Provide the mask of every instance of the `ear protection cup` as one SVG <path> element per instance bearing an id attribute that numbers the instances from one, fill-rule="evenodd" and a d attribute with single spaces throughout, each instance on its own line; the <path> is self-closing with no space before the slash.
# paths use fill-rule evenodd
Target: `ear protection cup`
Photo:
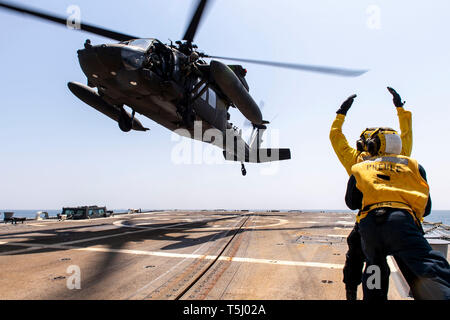
<path id="1" fill-rule="evenodd" d="M 365 139 L 364 141 L 362 138 L 358 140 L 357 141 L 356 143 L 357 151 L 362 152 L 364 152 L 365 143 Z"/>
<path id="2" fill-rule="evenodd" d="M 356 141 L 356 145 L 357 151 L 362 152 L 368 151 L 366 149 L 366 145 L 367 141 L 366 138 L 367 134 L 373 130 L 374 129 L 368 128 L 366 128 L 361 134 L 359 139 Z"/>
<path id="3" fill-rule="evenodd" d="M 374 137 L 367 140 L 367 151 L 373 156 L 377 155 L 379 151 L 380 146 L 379 137 L 377 136 Z"/>
<path id="4" fill-rule="evenodd" d="M 395 151 L 393 146 L 396 146 L 398 150 L 398 144 L 401 150 L 401 141 L 398 137 L 397 143 L 391 142 L 396 139 L 389 138 L 389 144 L 391 149 L 387 149 L 386 135 L 392 136 L 393 134 L 398 136 L 397 132 L 391 128 L 383 127 L 379 127 L 377 128 L 368 128 L 363 131 L 360 136 L 360 139 L 356 141 L 356 147 L 359 152 L 367 152 L 371 154 L 371 156 L 375 156 L 381 153 L 387 152 L 385 150 Z"/>
<path id="5" fill-rule="evenodd" d="M 371 138 L 367 143 L 367 148 L 368 152 L 372 155 L 376 154 L 375 153 L 376 146 L 374 141 Z"/>

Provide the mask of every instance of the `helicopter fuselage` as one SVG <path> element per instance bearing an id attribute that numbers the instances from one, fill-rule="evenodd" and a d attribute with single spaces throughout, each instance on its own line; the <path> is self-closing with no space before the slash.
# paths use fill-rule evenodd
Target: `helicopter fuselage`
<path id="1" fill-rule="evenodd" d="M 188 55 L 182 52 L 183 46 L 165 45 L 155 39 L 135 39 L 116 44 L 92 46 L 87 39 L 84 49 L 78 51 L 80 65 L 88 80 L 88 86 L 73 82 L 69 82 L 69 89 L 84 102 L 118 122 L 120 129 L 127 132 L 133 129 L 140 131 L 148 130 L 135 117 L 135 113 L 142 114 L 170 130 L 187 137 L 215 145 L 224 150 L 224 155 L 227 160 L 246 162 L 263 162 L 290 159 L 289 149 L 260 149 L 261 135 L 258 129 L 265 129 L 265 122 L 257 105 L 248 93 L 248 86 L 244 78 L 246 70 L 239 65 L 227 65 L 214 60 L 209 64 L 200 59 L 198 52 L 192 51 Z M 253 124 L 257 131 L 252 140 L 257 142 L 248 146 L 242 137 L 242 131 L 228 122 L 230 116 L 227 109 L 235 105 Z M 132 114 L 124 110 L 124 104 L 132 109 Z"/>
<path id="2" fill-rule="evenodd" d="M 248 147 L 242 139 L 240 131 L 228 121 L 229 117 L 228 108 L 234 104 L 215 84 L 210 72 L 209 65 L 195 56 L 188 56 L 178 50 L 173 46 L 167 46 L 155 39 L 138 39 L 115 44 L 92 46 L 88 40 L 85 44 L 85 48 L 78 51 L 80 65 L 88 80 L 88 87 L 97 88 L 97 93 L 81 84 L 72 83 L 69 87 L 74 94 L 86 103 L 116 120 L 123 131 L 128 131 L 133 129 L 142 131 L 146 129 L 133 117 L 122 109 L 125 104 L 135 112 L 143 115 L 172 131 L 179 132 L 189 132 L 191 138 L 214 144 L 226 150 L 227 135 L 232 138 Z M 219 133 L 212 138 L 204 133 L 211 129 L 217 129 Z M 128 118 L 130 126 L 122 127 L 121 121 L 123 117 Z M 201 134 L 194 133 L 194 122 L 198 123 L 195 130 L 201 130 Z M 133 125 L 133 120 L 139 123 Z M 99 103 L 103 107 L 96 107 Z M 247 85 L 244 79 L 243 85 Z"/>
<path id="3" fill-rule="evenodd" d="M 148 48 L 143 48 L 126 43 L 92 46 L 86 45 L 84 49 L 78 51 L 79 62 L 83 71 L 88 79 L 88 86 L 98 88 L 98 94 L 108 103 L 120 108 L 124 105 L 162 125 L 172 131 L 181 128 L 191 129 L 183 117 L 187 116 L 185 108 L 188 103 L 192 104 L 191 117 L 195 116 L 195 120 L 205 122 L 205 127 L 215 127 L 222 131 L 226 128 L 226 113 L 228 106 L 215 92 L 212 88 L 208 88 L 194 101 L 189 101 L 194 85 L 202 80 L 197 73 L 188 74 L 183 67 L 187 65 L 188 58 L 176 49 L 167 47 L 156 39 L 145 39 L 148 43 Z"/>
<path id="4" fill-rule="evenodd" d="M 186 129 L 191 138 L 214 144 L 224 149 L 224 154 L 231 155 L 231 160 L 244 162 L 264 162 L 290 159 L 290 149 L 264 149 L 275 156 L 264 157 L 260 155 L 261 135 L 259 131 L 265 129 L 268 122 L 263 120 L 260 109 L 248 92 L 249 88 L 245 79 L 246 71 L 239 65 L 226 65 L 219 61 L 213 60 L 208 64 L 201 58 L 237 61 L 276 67 L 353 77 L 363 75 L 368 70 L 355 70 L 314 65 L 214 56 L 196 51 L 197 46 L 192 43 L 209 0 L 198 0 L 197 5 L 183 36 L 182 40 L 166 45 L 155 39 L 149 38 L 145 39 L 78 21 L 34 9 L 0 1 L 0 8 L 31 16 L 78 30 L 101 36 L 121 42 L 114 44 L 92 46 L 88 39 L 84 49 L 78 51 L 80 65 L 88 80 L 86 85 L 70 81 L 67 86 L 79 99 L 118 122 L 120 129 L 126 132 L 131 130 L 148 131 L 134 116 L 138 112 L 165 127 L 180 134 L 176 129 Z M 240 130 L 227 121 L 230 117 L 228 110 L 230 106 L 236 107 L 253 125 L 252 137 L 248 145 L 244 142 L 244 152 L 238 154 L 235 147 L 230 147 L 228 142 L 233 141 L 232 146 L 243 142 Z M 208 129 L 213 129 L 220 133 L 213 139 L 205 139 L 205 134 Z M 201 123 L 201 134 L 195 134 L 194 125 L 197 121 Z M 249 156 L 254 149 L 258 152 L 256 157 Z M 131 113 L 123 109 L 125 105 L 132 109 Z"/>

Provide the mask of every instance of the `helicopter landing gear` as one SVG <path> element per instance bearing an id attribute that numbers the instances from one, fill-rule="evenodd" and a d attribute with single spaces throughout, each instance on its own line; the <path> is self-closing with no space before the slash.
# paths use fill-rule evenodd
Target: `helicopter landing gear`
<path id="1" fill-rule="evenodd" d="M 128 132 L 132 129 L 133 125 L 133 124 L 135 113 L 134 109 L 132 112 L 131 118 L 129 115 L 122 107 L 120 111 L 120 115 L 118 120 L 119 128 L 124 132 Z"/>
<path id="2" fill-rule="evenodd" d="M 191 106 L 189 106 L 183 109 L 182 116 L 183 122 L 188 129 L 192 128 L 194 127 L 195 115 L 195 114 Z"/>
<path id="3" fill-rule="evenodd" d="M 247 172 L 246 171 L 245 167 L 243 163 L 241 163 L 241 172 L 243 176 L 245 176 Z"/>

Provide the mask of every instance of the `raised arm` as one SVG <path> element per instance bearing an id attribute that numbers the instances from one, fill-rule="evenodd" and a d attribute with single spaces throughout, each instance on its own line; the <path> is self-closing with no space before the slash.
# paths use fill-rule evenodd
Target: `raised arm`
<path id="1" fill-rule="evenodd" d="M 345 136 L 342 131 L 342 127 L 346 116 L 347 111 L 349 110 L 353 102 L 356 95 L 351 95 L 353 96 L 348 97 L 337 111 L 336 117 L 332 124 L 329 137 L 333 148 L 339 160 L 346 170 L 349 175 L 351 175 L 351 167 L 355 164 L 360 153 L 355 149 L 350 146 Z"/>
<path id="2" fill-rule="evenodd" d="M 393 98 L 393 102 L 397 110 L 397 111 L 401 133 L 402 147 L 401 155 L 407 156 L 411 156 L 412 148 L 413 144 L 412 121 L 412 115 L 410 111 L 406 111 L 403 107 L 405 103 L 401 98 L 399 94 L 391 87 L 387 87 L 388 91 L 392 94 Z"/>

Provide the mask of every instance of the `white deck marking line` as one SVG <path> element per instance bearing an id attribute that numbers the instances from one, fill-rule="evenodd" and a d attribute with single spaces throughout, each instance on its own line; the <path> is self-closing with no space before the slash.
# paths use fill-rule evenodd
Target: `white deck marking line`
<path id="1" fill-rule="evenodd" d="M 274 220 L 278 220 L 278 222 L 273 224 L 265 225 L 258 225 L 249 227 L 245 227 L 242 229 L 253 229 L 262 228 L 273 227 L 283 225 L 288 223 L 289 221 L 285 219 L 277 218 L 268 218 Z M 256 221 L 259 222 L 259 221 L 260 220 Z"/>
<path id="2" fill-rule="evenodd" d="M 341 220 L 336 222 L 338 224 L 349 225 L 353 225 L 356 223 L 353 221 L 345 221 Z"/>
<path id="3" fill-rule="evenodd" d="M 119 233 L 111 235 L 102 236 L 78 240 L 66 242 L 61 243 L 64 245 L 68 245 L 78 243 L 93 241 L 105 239 L 115 237 L 131 234 L 141 233 L 147 231 L 152 230 L 167 229 L 171 229 L 178 226 L 192 224 L 196 222 L 207 222 L 217 220 L 215 219 L 209 219 L 207 220 L 201 220 L 190 222 L 185 222 L 167 226 L 159 227 L 153 227 L 142 229 L 142 227 L 136 227 L 130 226 L 128 227 L 135 228 L 140 228 L 141 230 L 122 232 L 124 233 Z M 125 224 L 120 226 L 125 227 Z M 116 225 L 115 223 L 120 221 L 117 221 L 113 223 Z"/>
<path id="4" fill-rule="evenodd" d="M 353 219 L 354 221 L 355 217 L 351 216 L 353 217 L 337 216 L 339 217 L 325 216 L 311 216 L 307 218 L 314 219 L 327 219 L 327 220 L 335 218 L 344 219 Z"/>
<path id="5" fill-rule="evenodd" d="M 150 226 L 155 223 L 149 221 L 148 223 L 140 223 L 131 225 L 123 224 L 125 222 L 130 220 L 118 220 L 113 223 L 115 226 L 122 227 L 140 229 L 144 229 L 151 230 L 156 228 Z M 206 220 L 204 220 L 200 219 L 196 220 L 185 218 L 176 218 L 179 220 L 184 220 L 188 221 L 188 222 L 176 224 L 170 227 L 170 229 L 182 229 L 176 227 L 178 226 L 200 222 L 205 222 L 216 221 L 218 217 Z M 202 231 L 210 229 L 212 230 L 212 228 L 201 228 Z M 239 216 L 235 216 L 234 218 L 241 217 Z M 214 230 L 218 230 L 216 227 Z M 137 220 L 135 219 L 134 219 L 130 221 Z"/>
<path id="6" fill-rule="evenodd" d="M 46 248 L 63 249 L 81 251 L 101 252 L 108 253 L 121 253 L 137 255 L 155 256 L 171 258 L 196 259 L 203 259 L 212 260 L 217 259 L 216 255 L 189 254 L 179 253 L 174 253 L 155 251 L 149 251 L 125 249 L 118 249 L 95 247 L 81 247 L 62 245 L 49 245 L 17 243 L 18 246 L 28 246 L 34 249 L 39 248 Z M 342 264 L 323 263 L 319 262 L 299 261 L 280 260 L 272 259 L 249 258 L 243 257 L 233 257 L 221 256 L 217 260 L 234 262 L 255 263 L 278 265 L 312 267 L 334 269 L 342 269 L 344 265 Z"/>
<path id="7" fill-rule="evenodd" d="M 7 244 L 9 242 L 1 242 L 0 240 L 0 245 Z"/>
<path id="8" fill-rule="evenodd" d="M 255 263 L 270 264 L 277 265 L 294 266 L 313 267 L 333 269 L 343 269 L 344 265 L 340 264 L 336 264 L 316 262 L 298 261 L 278 260 L 274 260 L 254 258 L 234 257 L 219 257 L 219 260 L 239 262 Z"/>
<path id="9" fill-rule="evenodd" d="M 50 224 L 60 223 L 61 221 L 54 219 L 46 219 L 38 220 L 34 219 L 30 219 L 25 221 L 26 223 L 26 225 L 30 225 L 45 226 L 52 225 Z"/>
<path id="10" fill-rule="evenodd" d="M 269 218 L 272 220 L 278 220 L 279 222 L 273 224 L 267 225 L 262 225 L 251 227 L 246 227 L 240 228 L 243 230 L 254 229 L 261 228 L 265 228 L 278 226 L 283 225 L 288 223 L 288 220 L 284 219 L 275 218 Z M 216 227 L 213 226 L 213 227 L 199 229 L 199 230 L 204 231 L 210 231 L 225 230 L 229 230 L 229 228 L 225 227 L 218 226 Z M 177 229 L 179 228 L 175 228 L 173 229 Z"/>
<path id="11" fill-rule="evenodd" d="M 9 244 L 13 246 L 18 246 L 27 247 L 26 249 L 22 249 L 9 251 L 1 253 L 0 252 L 0 256 L 9 255 L 13 255 L 22 253 L 26 252 L 41 249 L 45 247 L 42 245 L 28 245 L 26 246 L 22 244 L 12 243 Z"/>
<path id="12" fill-rule="evenodd" d="M 176 220 L 197 219 L 201 219 L 204 217 L 196 216 L 192 216 L 188 218 L 180 218 L 180 216 L 175 217 L 169 216 L 161 216 L 157 215 L 159 216 L 148 217 L 144 217 L 134 218 L 127 220 L 123 220 L 125 221 L 129 221 L 146 220 L 150 222 L 150 221 L 157 220 L 164 220 L 162 219 L 169 220 L 173 220 L 178 219 Z M 219 218 L 219 216 L 212 216 L 211 214 L 210 218 Z M 237 218 L 240 215 L 236 215 Z"/>
<path id="13" fill-rule="evenodd" d="M 154 283 L 168 274 L 174 270 L 180 265 L 182 264 L 190 258 L 186 257 L 175 265 L 162 274 L 145 285 L 139 289 L 133 294 L 125 299 L 127 299 L 127 300 L 131 299 L 140 293 L 144 290 L 148 288 Z M 194 251 L 193 254 L 195 254 L 205 247 L 205 246 L 209 244 L 211 245 L 213 240 L 217 237 L 219 236 L 219 234 L 215 234 L 210 240 L 210 241 L 206 242 Z M 242 220 L 242 219 L 236 223 L 235 223 L 234 227 L 236 228 Z M 229 231 L 224 235 L 227 236 Z"/>
<path id="14" fill-rule="evenodd" d="M 155 228 L 148 227 L 142 228 L 144 227 L 139 227 L 127 226 L 133 228 L 139 228 L 142 230 L 131 231 L 96 237 L 82 239 L 54 244 L 48 245 L 40 244 L 36 244 L 30 245 L 25 243 L 21 243 L 9 242 L 10 245 L 24 246 L 28 246 L 30 248 L 24 249 L 11 251 L 0 253 L 0 256 L 4 255 L 19 254 L 17 253 L 27 252 L 32 250 L 36 250 L 47 247 L 47 248 L 63 246 L 79 243 L 87 242 L 105 239 L 115 237 L 126 235 L 139 233 L 146 232 L 150 230 L 167 229 L 171 229 L 177 226 L 193 224 L 193 222 L 184 222 L 186 223 L 173 224 L 175 225 L 164 227 L 153 227 Z M 206 220 L 193 221 L 196 222 L 207 222 L 217 220 L 215 219 L 210 219 Z M 109 230 L 114 230 L 113 228 Z M 126 226 L 122 225 L 124 227 Z"/>
<path id="15" fill-rule="evenodd" d="M 390 272 L 397 272 L 399 271 L 396 266 L 393 260 L 392 261 L 392 256 L 388 256 L 387 258 L 387 262 L 390 270 L 392 271 Z"/>

